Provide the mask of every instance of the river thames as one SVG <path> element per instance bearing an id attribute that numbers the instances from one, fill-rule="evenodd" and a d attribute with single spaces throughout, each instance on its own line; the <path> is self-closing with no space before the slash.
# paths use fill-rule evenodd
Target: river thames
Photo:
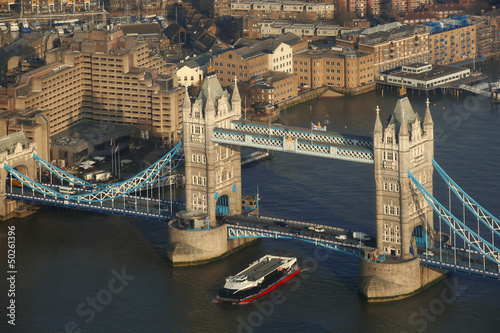
<path id="1" fill-rule="evenodd" d="M 408 299 L 386 303 L 367 303 L 358 293 L 358 261 L 349 256 L 328 252 L 313 245 L 291 240 L 261 240 L 254 245 L 224 259 L 203 266 L 173 268 L 165 256 L 167 229 L 164 223 L 43 208 L 37 214 L 21 220 L 10 220 L 0 224 L 0 266 L 3 270 L 0 284 L 2 316 L 0 332 L 314 332 L 497 332 L 500 324 L 500 281 L 454 273 L 447 279 Z M 274 158 L 242 169 L 243 194 L 254 194 L 258 188 L 261 199 L 261 214 L 337 226 L 375 234 L 375 192 L 372 165 L 281 153 L 275 153 Z M 454 98 L 432 93 L 429 97 L 435 128 L 435 159 L 462 188 L 495 216 L 499 217 L 500 168 L 499 106 L 492 106 L 489 100 L 477 97 Z M 398 98 L 395 93 L 375 91 L 361 96 L 319 99 L 283 111 L 279 123 L 310 128 L 310 105 L 314 122 L 329 120 L 328 130 L 357 134 L 371 135 L 375 118 L 375 108 L 379 104 L 383 124 L 392 111 Z M 305 271 L 284 285 L 272 296 L 265 296 L 258 302 L 243 306 L 216 304 L 211 301 L 226 277 L 236 273 L 263 255 L 281 253 L 297 257 Z M 15 226 L 17 279 L 15 288 L 16 316 L 15 327 L 7 323 L 7 234 L 9 226 Z M 409 94 L 415 112 L 424 117 L 426 96 Z M 498 80 L 500 62 L 483 64 L 483 69 L 494 81 Z M 435 196 L 446 203 L 448 192 L 435 174 Z"/>

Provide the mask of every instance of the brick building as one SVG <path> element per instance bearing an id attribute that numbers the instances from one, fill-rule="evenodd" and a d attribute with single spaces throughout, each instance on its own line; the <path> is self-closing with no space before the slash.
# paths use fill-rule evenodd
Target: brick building
<path id="1" fill-rule="evenodd" d="M 375 81 L 373 54 L 360 51 L 352 51 L 341 48 L 334 49 L 316 50 L 309 50 L 301 53 L 294 56 L 294 72 L 298 77 L 299 86 L 303 87 L 318 88 L 327 85 L 338 87 L 355 88 Z"/>
<path id="2" fill-rule="evenodd" d="M 242 91 L 242 96 L 247 96 L 250 98 L 246 101 L 251 105 L 258 103 L 273 105 L 276 103 L 281 102 L 293 97 L 296 97 L 298 93 L 298 78 L 296 74 L 286 73 L 274 71 L 267 71 L 252 78 L 248 82 L 241 84 L 239 89 Z"/>
<path id="3" fill-rule="evenodd" d="M 231 84 L 236 76 L 239 81 L 246 81 L 256 75 L 261 74 L 269 70 L 291 73 L 293 72 L 292 58 L 294 54 L 304 51 L 307 47 L 307 42 L 301 40 L 295 35 L 290 33 L 276 38 L 271 38 L 259 41 L 253 40 L 241 40 L 234 45 L 235 49 L 230 49 L 218 55 L 213 58 L 214 69 L 222 85 L 227 86 Z"/>
<path id="4" fill-rule="evenodd" d="M 465 61 L 471 60 L 477 55 L 476 42 L 476 26 L 471 24 L 469 20 L 464 16 L 452 15 L 449 19 L 445 19 L 435 22 L 426 23 L 426 29 L 430 32 L 429 41 L 429 63 L 444 65 L 458 63 Z"/>
<path id="5" fill-rule="evenodd" d="M 386 30 L 383 26 L 372 28 L 367 35 L 365 33 L 368 29 L 364 31 L 360 38 L 358 45 L 358 50 L 366 52 L 373 53 L 375 74 L 386 70 L 395 68 L 406 64 L 418 62 L 427 62 L 429 59 L 429 48 L 428 46 L 429 34 L 423 26 L 400 25 L 397 21 L 396 24 L 391 23 Z"/>
<path id="6" fill-rule="evenodd" d="M 171 145 L 180 141 L 181 122 L 181 108 L 185 89 L 177 86 L 176 65 L 168 65 L 161 58 L 150 55 L 150 50 L 146 43 L 138 43 L 134 37 L 127 37 L 120 31 L 108 35 L 103 31 L 94 31 L 90 33 L 77 33 L 69 40 L 63 41 L 63 45 L 69 45 L 68 49 L 54 49 L 46 53 L 47 65 L 21 74 L 12 86 L 0 89 L 0 111 L 7 111 L 13 113 L 29 110 L 39 110 L 48 122 L 48 132 L 51 137 L 84 120 L 137 126 L 147 130 L 151 135 L 162 138 L 164 144 Z"/>

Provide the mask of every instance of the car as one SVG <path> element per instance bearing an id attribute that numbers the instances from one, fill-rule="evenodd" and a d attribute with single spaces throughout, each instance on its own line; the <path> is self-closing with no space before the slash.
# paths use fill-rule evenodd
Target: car
<path id="1" fill-rule="evenodd" d="M 345 240 L 347 239 L 347 235 L 343 234 L 339 235 L 337 235 L 336 234 L 335 239 L 340 240 Z"/>
<path id="2" fill-rule="evenodd" d="M 432 256 L 435 254 L 431 251 L 429 250 L 424 252 L 421 254 L 428 256 Z"/>
<path id="3" fill-rule="evenodd" d="M 281 221 L 277 221 L 273 223 L 277 226 L 283 227 L 287 227 L 290 225 L 286 222 Z"/>
<path id="4" fill-rule="evenodd" d="M 311 226 L 307 228 L 310 230 L 316 232 L 322 232 L 326 231 L 322 228 L 317 226 Z"/>
<path id="5" fill-rule="evenodd" d="M 292 228 L 291 231 L 293 234 L 301 234 L 302 230 L 302 228 L 300 228 L 294 227 L 296 228 Z"/>

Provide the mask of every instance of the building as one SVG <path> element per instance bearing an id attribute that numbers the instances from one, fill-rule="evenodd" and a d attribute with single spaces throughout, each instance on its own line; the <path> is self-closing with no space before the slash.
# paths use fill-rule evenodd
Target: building
<path id="1" fill-rule="evenodd" d="M 407 13 L 404 17 L 399 19 L 399 21 L 403 24 L 418 24 L 437 21 L 438 19 L 435 15 L 428 11 L 422 11 L 418 12 L 411 12 Z"/>
<path id="2" fill-rule="evenodd" d="M 391 6 L 392 10 L 396 13 L 409 13 L 415 11 L 415 10 L 431 3 L 432 3 L 432 0 L 391 0 Z"/>
<path id="3" fill-rule="evenodd" d="M 346 11 L 355 14 L 359 17 L 363 18 L 372 15 L 379 15 L 381 11 L 384 1 L 378 0 L 339 0 L 339 8 L 345 8 Z"/>
<path id="4" fill-rule="evenodd" d="M 298 21 L 313 20 L 329 20 L 334 18 L 334 4 L 330 2 L 307 2 L 293 0 L 277 1 L 254 0 L 236 1 L 230 2 L 229 14 L 224 15 L 244 15 L 246 14 L 256 16 L 260 19 L 280 20 L 284 19 Z M 216 16 L 223 16 L 224 6 L 222 9 Z M 215 7 L 220 9 L 222 7 Z"/>
<path id="5" fill-rule="evenodd" d="M 358 49 L 365 52 L 373 53 L 375 74 L 407 64 L 419 62 L 429 62 L 429 34 L 423 26 L 402 25 L 398 22 L 385 25 L 390 27 L 381 26 L 364 30 L 359 38 Z"/>
<path id="6" fill-rule="evenodd" d="M 0 12 L 10 12 L 11 8 L 11 6 L 15 5 L 16 1 L 14 0 L 3 0 L 1 1 L 0 2 Z"/>
<path id="7" fill-rule="evenodd" d="M 29 60 L 37 59 L 36 62 L 43 62 L 44 56 L 46 51 L 51 50 L 54 46 L 55 34 L 47 35 L 32 33 L 33 34 L 25 35 L 4 47 L 0 48 L 0 84 L 5 85 L 9 80 L 13 80 L 8 77 L 17 72 L 22 71 L 20 64 L 24 59 Z"/>
<path id="8" fill-rule="evenodd" d="M 93 11 L 100 10 L 100 2 L 96 0 L 25 0 L 22 2 L 23 6 L 24 13 L 40 14 L 43 13 L 57 13 L 76 12 Z"/>
<path id="9" fill-rule="evenodd" d="M 444 19 L 449 17 L 452 15 L 464 15 L 464 7 L 459 4 L 455 3 L 444 3 L 440 4 L 436 3 L 436 4 L 429 6 L 429 12 L 431 13 L 439 19 Z"/>
<path id="10" fill-rule="evenodd" d="M 274 105 L 278 103 L 297 96 L 298 94 L 298 78 L 296 74 L 286 73 L 274 71 L 268 71 L 252 78 L 247 84 L 248 93 L 244 95 L 251 97 L 246 101 L 251 105 L 256 103 L 260 103 L 264 105 Z"/>
<path id="11" fill-rule="evenodd" d="M 212 52 L 199 55 L 195 55 L 191 58 L 186 60 L 181 60 L 181 62 L 177 64 L 178 68 L 177 75 L 179 86 L 189 87 L 190 86 L 194 86 L 200 83 L 203 79 L 210 65 L 213 56 Z"/>
<path id="12" fill-rule="evenodd" d="M 94 31 L 89 33 L 77 33 L 62 44 L 71 46 L 67 49 L 56 49 L 46 52 L 46 65 L 19 75 L 13 85 L 0 90 L 0 110 L 14 113 L 29 110 L 39 110 L 48 122 L 48 133 L 51 137 L 84 120 L 136 126 L 151 135 L 162 139 L 164 145 L 170 146 L 180 141 L 182 120 L 181 109 L 185 89 L 178 87 L 175 65 L 168 65 L 160 58 L 150 54 L 150 49 L 146 43 L 138 43 L 136 38 L 124 36 L 122 31 L 107 34 L 103 31 Z"/>
<path id="13" fill-rule="evenodd" d="M 214 68 L 221 83 L 224 86 L 230 85 L 236 76 L 241 81 L 247 81 L 252 77 L 270 70 L 278 71 L 288 73 L 293 73 L 293 68 L 292 59 L 295 52 L 299 52 L 307 48 L 307 41 L 301 41 L 296 35 L 290 33 L 276 38 L 271 38 L 259 41 L 253 40 L 240 40 L 234 45 L 235 49 L 230 49 L 214 57 L 213 60 Z"/>
<path id="14" fill-rule="evenodd" d="M 476 38 L 477 56 L 487 56 L 497 52 L 499 42 L 497 36 L 497 31 L 498 27 L 496 20 L 491 17 L 487 16 L 466 16 L 471 22 L 471 24 L 476 26 L 477 31 Z"/>
<path id="15" fill-rule="evenodd" d="M 380 79 L 398 86 L 402 86 L 425 90 L 434 88 L 441 85 L 468 77 L 470 76 L 470 69 L 450 66 L 426 64 L 422 63 L 415 63 L 413 64 L 403 65 L 401 69 L 386 75 L 381 76 Z"/>
<path id="16" fill-rule="evenodd" d="M 429 39 L 429 62 L 442 65 L 453 64 L 471 60 L 477 55 L 476 42 L 476 26 L 471 24 L 469 20 L 464 16 L 453 15 L 448 19 L 444 19 L 437 22 L 429 22 L 424 25 L 430 34 Z"/>
<path id="17" fill-rule="evenodd" d="M 0 137 L 2 138 L 15 133 L 22 132 L 26 138 L 36 143 L 36 149 L 37 155 L 46 160 L 49 160 L 50 156 L 50 151 L 48 125 L 48 121 L 41 111 L 35 110 L 28 110 L 13 114 L 9 112 L 3 112 L 0 116 Z"/>
<path id="18" fill-rule="evenodd" d="M 294 72 L 298 77 L 298 82 L 300 87 L 309 87 L 313 89 L 328 85 L 338 87 L 353 88 L 373 82 L 374 82 L 374 67 L 373 54 L 360 51 L 352 51 L 341 48 L 334 48 L 322 50 L 309 50 L 301 53 L 294 56 L 293 60 L 294 64 Z"/>

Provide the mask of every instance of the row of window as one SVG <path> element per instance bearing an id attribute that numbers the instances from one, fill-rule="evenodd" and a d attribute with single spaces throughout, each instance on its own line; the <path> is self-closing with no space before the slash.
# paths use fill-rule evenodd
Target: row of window
<path id="1" fill-rule="evenodd" d="M 389 191 L 399 192 L 399 184 L 390 182 L 384 182 L 383 185 L 384 190 Z"/>
<path id="2" fill-rule="evenodd" d="M 398 207 L 393 206 L 389 205 L 384 205 L 384 213 L 387 215 L 399 216 L 400 214 L 400 208 Z"/>
<path id="3" fill-rule="evenodd" d="M 192 179 L 192 184 L 195 185 L 206 186 L 206 177 L 198 176 L 193 176 Z"/>

